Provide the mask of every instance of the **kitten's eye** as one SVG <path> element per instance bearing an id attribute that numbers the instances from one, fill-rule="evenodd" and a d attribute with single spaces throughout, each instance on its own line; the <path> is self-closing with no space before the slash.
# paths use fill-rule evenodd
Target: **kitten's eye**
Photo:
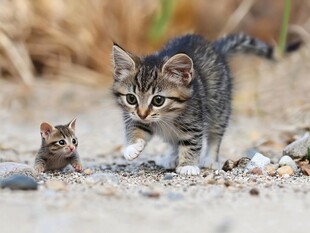
<path id="1" fill-rule="evenodd" d="M 133 105 L 137 104 L 137 100 L 135 96 L 136 95 L 131 94 L 127 94 L 126 97 L 127 102 L 131 105 Z"/>
<path id="2" fill-rule="evenodd" d="M 77 140 L 73 138 L 72 141 L 73 144 L 76 144 L 77 142 Z"/>
<path id="3" fill-rule="evenodd" d="M 59 140 L 58 143 L 61 145 L 65 145 L 66 144 L 65 140 L 61 139 L 63 140 Z"/>
<path id="4" fill-rule="evenodd" d="M 154 96 L 152 100 L 152 104 L 157 107 L 159 107 L 163 105 L 165 101 L 165 97 L 159 95 L 155 95 L 157 96 Z"/>

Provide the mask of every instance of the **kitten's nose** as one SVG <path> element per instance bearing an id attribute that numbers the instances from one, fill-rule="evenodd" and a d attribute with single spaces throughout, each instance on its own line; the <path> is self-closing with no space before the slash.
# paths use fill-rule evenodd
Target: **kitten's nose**
<path id="1" fill-rule="evenodd" d="M 69 146 L 70 151 L 73 151 L 75 147 L 73 146 Z"/>
<path id="2" fill-rule="evenodd" d="M 137 112 L 138 116 L 142 119 L 144 120 L 148 115 L 149 114 L 148 110 L 142 110 L 138 109 Z"/>

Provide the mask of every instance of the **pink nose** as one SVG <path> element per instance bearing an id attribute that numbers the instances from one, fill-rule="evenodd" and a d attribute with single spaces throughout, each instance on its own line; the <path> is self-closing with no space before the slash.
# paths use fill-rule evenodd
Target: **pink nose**
<path id="1" fill-rule="evenodd" d="M 148 115 L 144 115 L 140 114 L 142 115 L 139 114 L 139 116 L 141 119 L 145 119 L 147 116 Z"/>
<path id="2" fill-rule="evenodd" d="M 150 113 L 146 110 L 142 111 L 144 110 L 138 110 L 137 113 L 140 118 L 144 120 L 148 115 Z"/>
<path id="3" fill-rule="evenodd" d="M 74 146 L 69 146 L 70 151 L 73 151 L 75 149 Z"/>

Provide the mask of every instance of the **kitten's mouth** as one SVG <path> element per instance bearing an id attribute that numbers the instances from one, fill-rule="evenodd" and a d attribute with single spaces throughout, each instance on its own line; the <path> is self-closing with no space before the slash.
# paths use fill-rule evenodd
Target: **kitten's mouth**
<path id="1" fill-rule="evenodd" d="M 66 158 L 71 157 L 72 153 L 73 155 L 74 150 L 70 151 L 68 151 L 65 155 L 65 157 L 68 157 Z"/>

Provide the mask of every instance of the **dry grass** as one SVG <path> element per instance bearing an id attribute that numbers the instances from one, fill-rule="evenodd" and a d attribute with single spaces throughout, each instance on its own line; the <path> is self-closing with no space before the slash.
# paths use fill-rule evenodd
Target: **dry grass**
<path id="1" fill-rule="evenodd" d="M 143 54 L 157 49 L 165 40 L 178 34 L 195 31 L 212 39 L 221 34 L 233 31 L 244 31 L 270 42 L 276 42 L 279 26 L 281 22 L 282 0 L 277 0 L 272 2 L 265 0 L 236 0 L 227 2 L 199 0 L 190 1 L 182 0 L 173 0 L 175 5 L 172 17 L 168 24 L 167 30 L 161 38 L 156 41 L 150 40 L 148 33 L 150 29 L 154 15 L 160 11 L 160 0 L 81 0 L 77 1 L 69 0 L 34 0 L 30 1 L 22 0 L 0 1 L 0 77 L 12 80 L 20 80 L 29 86 L 39 77 L 54 79 L 59 78 L 91 85 L 106 84 L 111 82 L 111 74 L 110 51 L 113 40 L 131 51 Z M 309 28 L 307 21 L 309 17 L 310 1 L 295 0 L 292 9 L 291 23 L 295 25 L 292 30 L 308 40 Z"/>

